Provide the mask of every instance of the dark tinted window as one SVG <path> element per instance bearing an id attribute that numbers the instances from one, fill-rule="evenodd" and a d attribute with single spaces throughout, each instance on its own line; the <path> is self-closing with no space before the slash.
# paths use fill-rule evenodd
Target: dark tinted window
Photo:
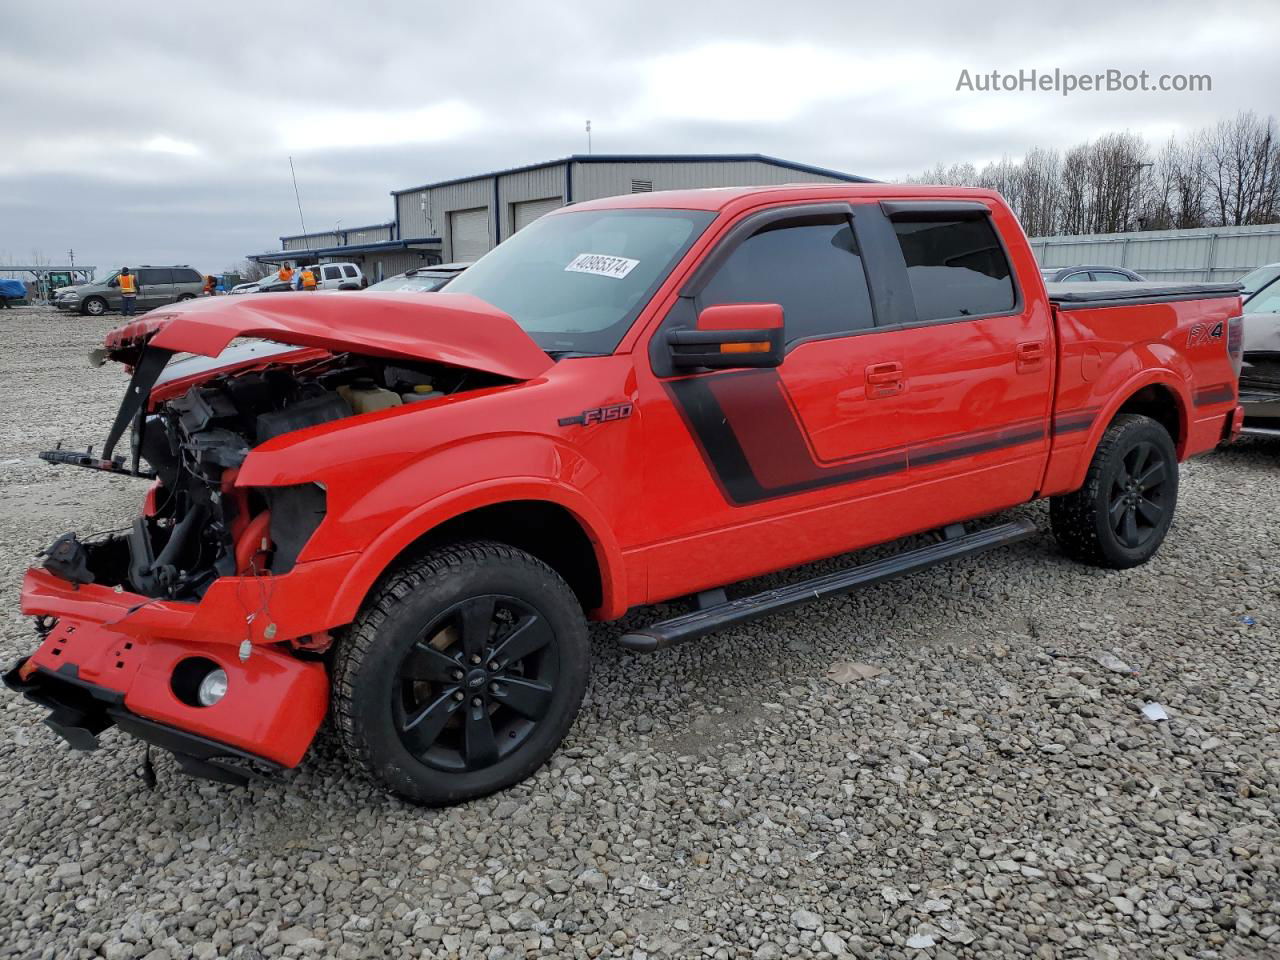
<path id="1" fill-rule="evenodd" d="M 919 320 L 928 320 L 990 314 L 1011 310 L 1015 302 L 1015 293 L 1008 262 L 990 221 L 984 217 L 975 219 L 914 219 L 894 221 L 893 225 L 903 253 Z"/>
<path id="2" fill-rule="evenodd" d="M 1076 272 L 1064 276 L 1061 282 L 1091 282 L 1090 272 L 1085 272 Z"/>
<path id="3" fill-rule="evenodd" d="M 700 296 L 701 307 L 730 303 L 777 303 L 783 306 L 787 342 L 813 337 L 836 335 L 874 326 L 873 315 L 862 261 L 847 217 L 827 216 L 782 221 L 768 226 L 742 243 L 718 270 Z"/>
<path id="4" fill-rule="evenodd" d="M 196 270 L 188 268 L 175 268 L 173 271 L 174 282 L 181 283 L 203 282 L 203 278 Z"/>
<path id="5" fill-rule="evenodd" d="M 1125 274 L 1115 272 L 1093 271 L 1092 273 L 1094 281 L 1113 281 L 1132 282 L 1132 278 Z"/>
<path id="6" fill-rule="evenodd" d="M 172 270 L 159 268 L 143 268 L 138 271 L 138 283 L 142 285 L 159 284 L 165 284 L 172 283 Z"/>
<path id="7" fill-rule="evenodd" d="M 342 269 L 345 276 L 351 278 L 357 278 L 358 275 L 356 269 L 353 265 L 343 265 Z"/>
<path id="8" fill-rule="evenodd" d="M 325 280 L 341 280 L 341 269 L 337 266 L 325 266 L 323 269 L 323 275 Z"/>

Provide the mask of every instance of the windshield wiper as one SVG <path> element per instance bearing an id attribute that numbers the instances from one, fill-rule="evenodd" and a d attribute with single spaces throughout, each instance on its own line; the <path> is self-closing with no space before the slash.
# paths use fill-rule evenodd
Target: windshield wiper
<path id="1" fill-rule="evenodd" d="M 608 355 L 604 353 L 598 353 L 567 350 L 546 350 L 545 352 L 554 360 L 558 361 L 564 359 L 595 357 L 600 357 Z"/>

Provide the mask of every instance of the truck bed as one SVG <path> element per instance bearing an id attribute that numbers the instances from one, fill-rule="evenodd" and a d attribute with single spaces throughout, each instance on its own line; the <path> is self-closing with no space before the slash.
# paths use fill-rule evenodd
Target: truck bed
<path id="1" fill-rule="evenodd" d="M 1099 308 L 1187 300 L 1211 299 L 1238 295 L 1242 289 L 1240 283 L 1138 282 L 1109 282 L 1047 283 L 1046 287 L 1050 301 L 1065 308 L 1078 307 Z"/>

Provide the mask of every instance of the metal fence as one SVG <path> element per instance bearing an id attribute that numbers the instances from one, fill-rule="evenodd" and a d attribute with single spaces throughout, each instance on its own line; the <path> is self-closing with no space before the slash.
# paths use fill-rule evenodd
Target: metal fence
<path id="1" fill-rule="evenodd" d="M 1253 226 L 1221 227 L 1074 236 L 1040 237 L 1030 241 L 1041 267 L 1062 267 L 1086 264 L 1122 266 L 1155 281 L 1223 281 L 1236 279 L 1263 264 L 1280 262 L 1280 223 Z"/>

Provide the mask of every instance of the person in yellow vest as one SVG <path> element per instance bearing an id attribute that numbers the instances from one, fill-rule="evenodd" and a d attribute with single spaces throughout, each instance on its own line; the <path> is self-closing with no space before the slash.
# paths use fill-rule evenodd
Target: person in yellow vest
<path id="1" fill-rule="evenodd" d="M 292 285 L 293 273 L 293 268 L 286 263 L 279 268 L 277 276 L 279 281 L 288 284 Z"/>
<path id="2" fill-rule="evenodd" d="M 128 267 L 122 267 L 118 277 L 118 283 L 121 294 L 122 306 L 122 315 L 127 316 L 134 316 L 138 289 L 137 278 Z"/>
<path id="3" fill-rule="evenodd" d="M 304 267 L 301 276 L 301 289 L 308 291 L 315 291 L 317 287 L 316 275 L 310 267 Z"/>

